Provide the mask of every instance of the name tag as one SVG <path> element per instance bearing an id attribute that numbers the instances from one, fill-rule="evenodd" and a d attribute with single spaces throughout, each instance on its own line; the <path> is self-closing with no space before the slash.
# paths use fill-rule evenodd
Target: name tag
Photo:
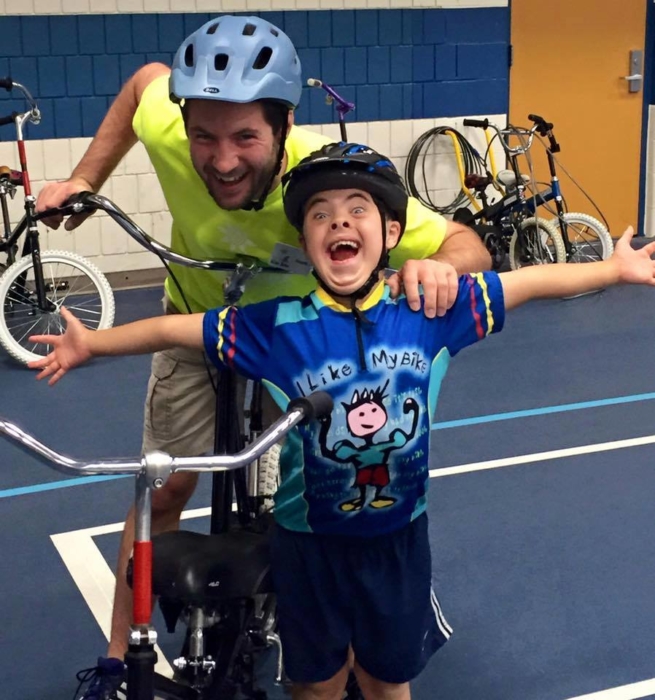
<path id="1" fill-rule="evenodd" d="M 310 273 L 313 268 L 305 256 L 302 250 L 286 243 L 278 242 L 274 247 L 269 263 L 273 267 L 281 269 L 293 274 L 305 275 Z"/>

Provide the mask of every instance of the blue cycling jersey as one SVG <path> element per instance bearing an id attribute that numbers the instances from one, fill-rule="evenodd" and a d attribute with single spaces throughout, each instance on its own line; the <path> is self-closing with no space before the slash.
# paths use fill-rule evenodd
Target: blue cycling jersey
<path id="1" fill-rule="evenodd" d="M 240 308 L 224 307 L 206 312 L 204 320 L 204 340 L 207 353 L 217 366 L 226 366 L 247 377 L 263 381 L 280 407 L 285 409 L 290 399 L 321 389 L 331 393 L 335 403 L 331 418 L 322 423 L 299 427 L 290 433 L 280 455 L 281 484 L 275 498 L 275 519 L 287 529 L 309 532 L 371 536 L 399 529 L 422 513 L 426 509 L 430 424 L 435 411 L 439 389 L 450 360 L 460 349 L 502 329 L 505 308 L 499 276 L 491 272 L 461 276 L 456 303 L 444 317 L 430 319 L 410 309 L 405 298 L 391 300 L 388 287 L 381 282 L 358 314 L 336 302 L 321 288 L 304 298 L 280 298 Z"/>

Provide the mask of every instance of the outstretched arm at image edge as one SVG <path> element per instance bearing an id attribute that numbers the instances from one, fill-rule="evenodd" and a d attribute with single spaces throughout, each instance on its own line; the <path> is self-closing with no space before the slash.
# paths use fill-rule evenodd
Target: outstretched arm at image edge
<path id="1" fill-rule="evenodd" d="M 533 299 L 546 298 L 558 298 L 582 294 L 617 284 L 642 284 L 655 286 L 655 261 L 651 260 L 651 255 L 655 254 L 655 243 L 651 243 L 638 250 L 632 248 L 630 244 L 634 231 L 630 226 L 617 242 L 614 253 L 610 259 L 593 263 L 575 264 L 568 263 L 534 266 L 500 274 L 506 309 L 511 309 Z"/>
<path id="2" fill-rule="evenodd" d="M 66 309 L 62 307 L 62 314 L 68 327 L 63 335 L 36 335 L 31 337 L 30 341 L 50 345 L 53 349 L 48 355 L 41 359 L 28 363 L 30 368 L 43 370 L 37 375 L 37 379 L 50 377 L 49 384 L 54 384 L 69 370 L 85 362 L 93 357 L 119 355 L 145 354 L 173 347 L 187 347 L 195 349 L 203 349 L 203 322 L 204 314 L 179 314 L 150 318 L 104 330 L 92 331 L 83 326 L 81 322 Z"/>

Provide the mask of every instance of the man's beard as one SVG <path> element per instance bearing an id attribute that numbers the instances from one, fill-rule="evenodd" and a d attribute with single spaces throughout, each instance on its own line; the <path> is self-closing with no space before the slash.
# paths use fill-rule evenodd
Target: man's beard
<path id="1" fill-rule="evenodd" d="M 263 195 L 268 185 L 269 188 L 265 195 L 270 194 L 270 188 L 269 183 L 277 173 L 279 169 L 277 165 L 277 155 L 275 154 L 267 163 L 265 169 L 252 179 L 250 188 L 240 201 L 231 204 L 227 206 L 221 202 L 219 197 L 213 192 L 207 181 L 203 177 L 208 193 L 220 208 L 226 211 L 233 211 L 248 208 L 251 203 L 259 200 Z"/>

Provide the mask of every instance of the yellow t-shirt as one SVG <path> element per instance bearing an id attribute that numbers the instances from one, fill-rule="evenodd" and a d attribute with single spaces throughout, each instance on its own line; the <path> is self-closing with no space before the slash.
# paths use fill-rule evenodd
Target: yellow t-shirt
<path id="1" fill-rule="evenodd" d="M 144 91 L 133 121 L 134 132 L 144 144 L 155 169 L 173 220 L 171 246 L 174 251 L 192 258 L 207 260 L 233 261 L 244 255 L 268 263 L 277 242 L 299 247 L 297 232 L 284 217 L 281 185 L 269 194 L 262 211 L 226 211 L 219 208 L 209 194 L 191 162 L 188 143 L 179 106 L 170 101 L 168 91 L 168 76 L 161 76 L 153 81 Z M 423 207 L 418 201 L 410 199 L 407 229 L 399 246 L 391 255 L 392 265 L 399 266 L 406 260 L 424 258 L 434 253 L 443 241 L 447 222 L 441 216 Z M 170 265 L 192 310 L 201 312 L 223 304 L 222 283 L 226 274 Z M 241 303 L 246 304 L 283 295 L 304 295 L 315 287 L 314 276 L 268 273 L 262 272 L 248 282 Z M 287 169 L 294 167 L 300 160 L 330 141 L 322 135 L 294 126 L 286 141 Z M 186 307 L 176 286 L 169 277 L 166 282 L 166 291 L 173 304 L 182 312 Z"/>

